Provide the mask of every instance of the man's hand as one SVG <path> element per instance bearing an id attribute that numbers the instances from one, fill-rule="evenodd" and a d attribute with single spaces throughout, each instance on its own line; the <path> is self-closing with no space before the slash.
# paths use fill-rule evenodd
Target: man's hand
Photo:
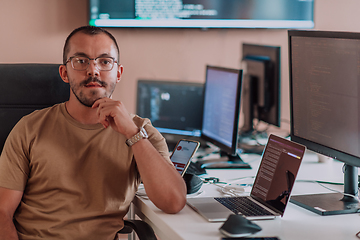
<path id="1" fill-rule="evenodd" d="M 129 138 L 138 132 L 138 128 L 133 121 L 124 105 L 121 101 L 117 101 L 109 98 L 103 98 L 98 100 L 93 104 L 92 108 L 97 109 L 97 113 L 99 121 L 102 125 L 106 128 L 110 126 L 116 131 L 126 136 L 126 138 Z"/>
<path id="2" fill-rule="evenodd" d="M 167 213 L 177 213 L 186 205 L 186 186 L 184 181 L 173 165 L 166 160 L 154 147 L 148 139 L 144 139 L 131 146 L 138 169 L 149 199 L 160 209 Z M 97 109 L 98 121 L 106 128 L 110 126 L 116 131 L 125 135 L 128 140 L 139 131 L 138 127 L 134 123 L 125 107 L 120 101 L 116 101 L 108 98 L 103 98 L 98 100 L 93 104 L 92 108 Z"/>

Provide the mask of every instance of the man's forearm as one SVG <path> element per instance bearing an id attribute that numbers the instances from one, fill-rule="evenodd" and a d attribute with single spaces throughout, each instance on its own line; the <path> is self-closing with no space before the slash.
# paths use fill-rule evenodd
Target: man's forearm
<path id="1" fill-rule="evenodd" d="M 11 218 L 0 212 L 0 240 L 19 240 L 16 229 Z"/>
<path id="2" fill-rule="evenodd" d="M 160 209 L 167 213 L 175 213 L 180 211 L 186 204 L 186 186 L 184 181 L 173 165 L 165 160 L 150 143 L 146 138 L 133 145 L 132 148 L 139 172 L 144 184 L 146 192 L 151 201 Z"/>

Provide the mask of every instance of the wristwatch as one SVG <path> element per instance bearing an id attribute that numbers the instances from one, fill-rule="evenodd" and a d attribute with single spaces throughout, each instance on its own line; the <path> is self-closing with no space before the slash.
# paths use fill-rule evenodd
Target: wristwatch
<path id="1" fill-rule="evenodd" d="M 143 127 L 141 127 L 139 132 L 131 137 L 132 138 L 127 139 L 125 142 L 129 147 L 133 145 L 142 139 L 147 139 L 148 137 L 148 135 L 146 131 Z"/>

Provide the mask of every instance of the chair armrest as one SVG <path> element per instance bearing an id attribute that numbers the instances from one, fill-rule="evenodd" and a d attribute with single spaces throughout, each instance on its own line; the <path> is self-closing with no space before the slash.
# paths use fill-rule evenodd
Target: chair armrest
<path id="1" fill-rule="evenodd" d="M 124 228 L 117 232 L 120 234 L 128 234 L 132 232 L 132 230 L 135 231 L 135 232 L 140 240 L 157 240 L 156 236 L 153 230 L 150 225 L 145 222 L 141 220 L 124 220 Z"/>

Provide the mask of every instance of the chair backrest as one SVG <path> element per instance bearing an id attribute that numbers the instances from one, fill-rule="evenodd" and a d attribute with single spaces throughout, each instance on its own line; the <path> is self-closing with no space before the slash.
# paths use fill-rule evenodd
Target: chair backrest
<path id="1" fill-rule="evenodd" d="M 59 64 L 0 64 L 0 81 L 1 85 L 0 90 L 0 149 L 1 151 L 8 135 L 13 127 L 23 116 L 28 114 L 35 110 L 51 106 L 57 103 L 68 101 L 70 92 L 68 84 L 62 81 L 59 74 Z"/>

